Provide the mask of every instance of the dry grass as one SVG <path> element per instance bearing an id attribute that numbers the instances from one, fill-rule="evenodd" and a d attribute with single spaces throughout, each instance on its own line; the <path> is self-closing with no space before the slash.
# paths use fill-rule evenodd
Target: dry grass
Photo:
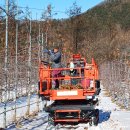
<path id="1" fill-rule="evenodd" d="M 107 91 L 105 91 L 104 95 L 108 97 L 110 97 L 110 93 Z"/>
<path id="2" fill-rule="evenodd" d="M 85 127 L 84 130 L 88 130 L 88 127 Z"/>

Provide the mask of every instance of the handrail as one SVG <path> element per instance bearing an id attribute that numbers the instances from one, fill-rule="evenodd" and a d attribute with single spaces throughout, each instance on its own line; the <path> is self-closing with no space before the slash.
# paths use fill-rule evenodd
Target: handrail
<path id="1" fill-rule="evenodd" d="M 70 70 L 71 68 L 52 68 L 48 69 L 48 68 L 41 67 L 41 69 L 48 71 L 51 70 Z M 88 69 L 85 67 L 75 67 L 77 68 L 72 68 L 78 70 L 79 68 L 79 70 L 82 69 Z M 91 70 L 91 69 L 90 68 L 90 70 Z"/>

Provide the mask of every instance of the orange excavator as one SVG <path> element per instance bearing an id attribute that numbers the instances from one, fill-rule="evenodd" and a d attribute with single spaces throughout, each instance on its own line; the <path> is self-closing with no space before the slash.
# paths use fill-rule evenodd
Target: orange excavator
<path id="1" fill-rule="evenodd" d="M 52 104 L 44 108 L 45 111 L 49 113 L 49 120 L 53 121 L 54 124 L 66 122 L 70 123 L 71 122 L 89 122 L 90 125 L 98 125 L 99 115 L 99 110 L 95 108 L 98 104 L 98 96 L 100 92 L 100 83 L 98 75 L 99 75 L 98 71 L 98 67 L 93 58 L 91 64 L 87 63 L 85 58 L 81 57 L 81 55 L 79 54 L 74 54 L 65 68 L 60 68 L 52 69 L 49 63 L 45 61 L 42 61 L 40 65 L 39 72 L 39 95 L 45 100 L 52 100 L 53 102 Z M 52 77 L 52 72 L 56 70 L 58 70 L 62 73 L 57 77 Z M 55 89 L 55 85 L 54 83 L 55 79 L 59 81 L 59 87 Z"/>

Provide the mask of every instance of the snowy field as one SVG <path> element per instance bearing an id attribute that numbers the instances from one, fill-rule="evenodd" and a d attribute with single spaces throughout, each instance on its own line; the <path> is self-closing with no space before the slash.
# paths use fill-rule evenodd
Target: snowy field
<path id="1" fill-rule="evenodd" d="M 21 119 L 25 117 L 26 119 L 27 105 L 27 101 L 28 101 L 27 97 L 21 97 L 17 100 L 16 105 L 17 109 L 18 108 L 16 111 L 17 116 L 17 120 L 19 120 L 21 117 Z M 6 113 L 6 118 L 7 116 L 6 121 L 7 121 L 6 124 L 10 124 L 14 119 L 15 111 L 14 112 L 15 102 L 13 101 L 11 101 L 7 103 L 7 107 L 6 108 L 7 112 Z M 38 100 L 37 95 L 33 94 L 31 97 L 30 102 L 31 106 L 30 104 L 30 113 L 33 113 L 37 111 L 38 110 L 37 103 Z M 0 128 L 3 127 L 4 118 L 4 114 L 1 114 L 0 117 Z M 0 113 L 3 113 L 4 111 L 4 103 L 0 103 Z M 41 105 L 43 105 L 41 101 L 39 99 L 39 109 L 42 110 L 43 106 Z"/>
<path id="2" fill-rule="evenodd" d="M 22 121 L 20 123 L 17 128 L 13 127 L 15 126 L 13 125 L 8 126 L 7 130 L 130 130 L 130 111 L 122 110 L 116 105 L 117 104 L 112 103 L 111 98 L 106 96 L 105 93 L 105 91 L 102 87 L 102 91 L 99 97 L 100 101 L 99 105 L 98 107 L 100 111 L 99 124 L 99 125 L 95 127 L 93 126 L 90 127 L 88 123 L 84 123 L 76 125 L 62 125 L 58 124 L 54 129 L 53 125 L 48 124 L 48 118 L 47 116 L 48 114 L 44 112 L 40 112 L 37 116 L 29 118 L 30 119 L 25 119 Z M 35 95 L 32 99 L 32 100 L 35 99 Z M 35 105 L 33 109 L 37 106 Z"/>

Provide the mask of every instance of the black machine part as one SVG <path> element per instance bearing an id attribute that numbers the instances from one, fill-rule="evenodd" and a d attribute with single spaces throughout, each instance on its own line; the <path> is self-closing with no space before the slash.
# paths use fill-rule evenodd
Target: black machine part
<path id="1" fill-rule="evenodd" d="M 46 112 L 52 112 L 56 110 L 78 110 L 76 109 L 81 110 L 94 110 L 95 109 L 95 105 L 96 107 L 98 103 L 98 100 L 94 102 L 85 100 L 77 100 L 79 101 L 75 100 L 68 101 L 66 100 L 61 101 L 63 102 L 59 101 L 56 101 L 49 106 L 44 109 Z"/>
<path id="2" fill-rule="evenodd" d="M 100 85 L 100 80 L 96 80 L 95 82 L 96 88 L 97 89 L 95 95 L 99 95 L 101 90 Z"/>
<path id="3" fill-rule="evenodd" d="M 50 112 L 49 115 L 49 120 L 50 118 L 52 122 L 55 122 L 55 119 L 59 119 L 57 120 L 62 119 L 60 120 L 64 119 L 62 120 L 73 119 L 71 120 L 79 118 L 79 115 L 82 122 L 83 121 L 89 121 L 89 125 L 92 126 L 92 125 L 97 126 L 99 121 L 99 110 L 98 109 L 94 109 L 92 110 L 82 110 L 81 109 L 80 114 L 77 112 L 72 112 L 74 111 L 70 112 L 60 112 L 54 113 L 56 112 Z"/>

